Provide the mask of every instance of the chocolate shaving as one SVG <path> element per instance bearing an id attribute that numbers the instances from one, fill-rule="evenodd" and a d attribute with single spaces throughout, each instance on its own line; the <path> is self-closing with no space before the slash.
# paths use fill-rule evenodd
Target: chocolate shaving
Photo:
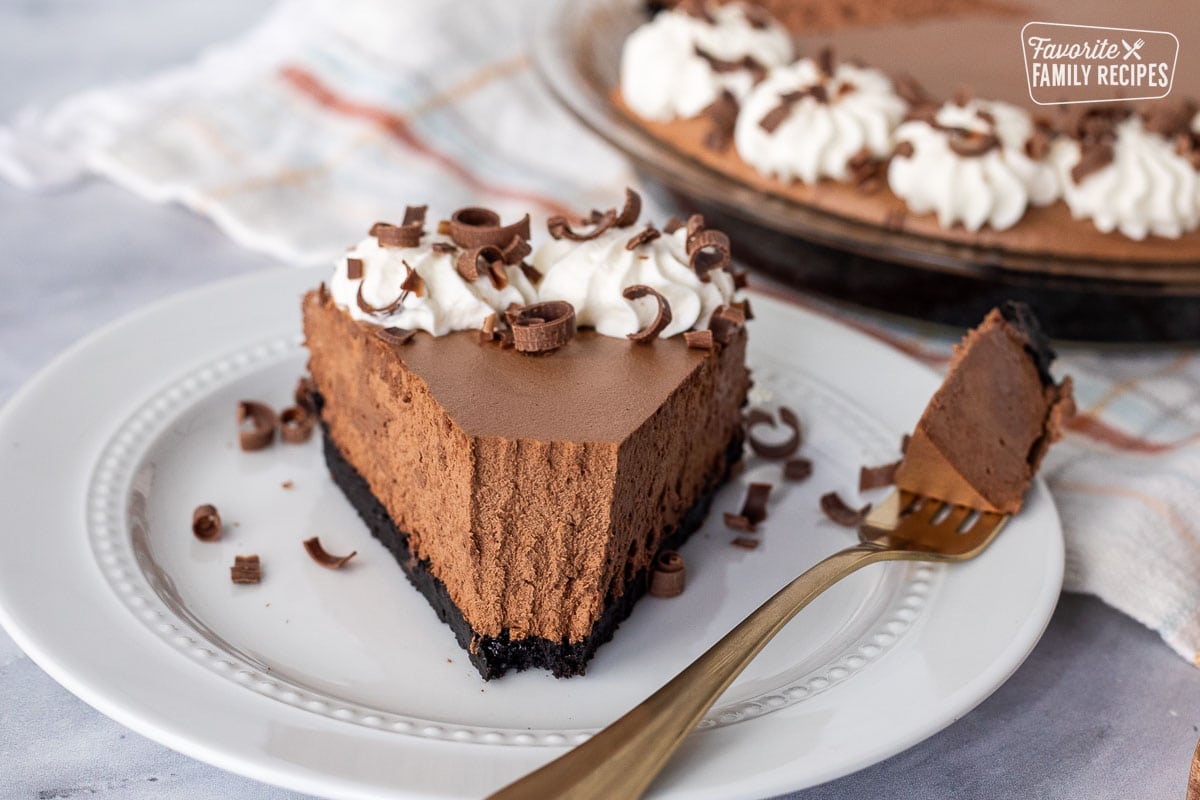
<path id="1" fill-rule="evenodd" d="M 447 236 L 450 235 L 451 225 L 449 220 L 439 220 L 436 230 L 439 235 Z"/>
<path id="2" fill-rule="evenodd" d="M 498 315 L 492 312 L 484 321 L 481 326 L 479 334 L 479 340 L 481 344 L 490 343 L 496 339 L 496 327 L 498 320 Z"/>
<path id="3" fill-rule="evenodd" d="M 356 555 L 356 550 L 344 556 L 335 556 L 328 553 L 321 544 L 318 537 L 314 536 L 303 541 L 303 545 L 306 551 L 315 562 L 324 567 L 331 569 L 337 569 L 342 567 Z"/>
<path id="4" fill-rule="evenodd" d="M 234 564 L 231 568 L 231 581 L 236 584 L 258 584 L 261 580 L 261 566 L 259 556 L 255 554 L 246 556 L 236 555 Z"/>
<path id="5" fill-rule="evenodd" d="M 642 206 L 640 195 L 630 188 L 626 187 L 625 192 L 625 202 L 621 211 L 617 216 L 614 222 L 615 227 L 622 228 L 633 226 L 640 215 Z"/>
<path id="6" fill-rule="evenodd" d="M 748 288 L 749 283 L 748 271 L 742 270 L 732 273 L 734 289 L 737 290 Z"/>
<path id="7" fill-rule="evenodd" d="M 672 321 L 672 313 L 668 302 L 663 295 L 649 286 L 639 284 L 626 287 L 621 294 L 624 298 L 631 301 L 648 296 L 654 298 L 657 304 L 657 311 L 654 320 L 647 326 L 641 330 L 627 336 L 633 341 L 639 343 L 647 343 L 658 337 L 662 332 Z"/>
<path id="8" fill-rule="evenodd" d="M 755 319 L 748 299 L 742 299 L 731 304 L 731 308 L 736 309 L 740 311 L 744 320 L 748 320 Z"/>
<path id="9" fill-rule="evenodd" d="M 315 426 L 315 418 L 304 408 L 300 406 L 290 406 L 281 412 L 279 418 L 281 439 L 285 442 L 291 444 L 300 444 L 310 440 Z"/>
<path id="10" fill-rule="evenodd" d="M 783 473 L 785 480 L 797 482 L 803 481 L 810 477 L 813 471 L 813 465 L 810 459 L 800 457 L 789 459 L 784 466 Z"/>
<path id="11" fill-rule="evenodd" d="M 830 47 L 826 46 L 819 51 L 815 60 L 817 66 L 822 75 L 829 77 L 833 75 L 835 64 L 834 50 Z"/>
<path id="12" fill-rule="evenodd" d="M 745 549 L 750 550 L 756 549 L 759 545 L 759 541 L 755 538 L 740 536 L 731 541 L 732 545 Z"/>
<path id="13" fill-rule="evenodd" d="M 499 215 L 493 210 L 480 207 L 465 207 L 454 212 L 446 227 L 447 233 L 457 245 L 463 248 L 477 248 L 489 245 L 499 249 L 509 244 L 516 235 L 527 242 L 530 238 L 530 218 L 528 214 L 516 222 L 506 226 L 501 226 Z"/>
<path id="14" fill-rule="evenodd" d="M 756 526 L 746 516 L 739 514 L 734 514 L 726 511 L 723 515 L 724 523 L 729 529 L 752 533 L 756 531 Z"/>
<path id="15" fill-rule="evenodd" d="M 459 248 L 454 244 L 446 242 L 434 242 L 431 246 L 432 251 L 439 254 L 454 254 L 458 252 Z"/>
<path id="16" fill-rule="evenodd" d="M 370 235 L 374 236 L 381 247 L 409 248 L 418 246 L 423 233 L 423 225 L 419 223 L 399 226 L 384 222 L 376 222 L 369 231 Z"/>
<path id="17" fill-rule="evenodd" d="M 676 551 L 668 550 L 660 552 L 655 562 L 649 592 L 653 596 L 663 598 L 669 598 L 677 596 L 684 591 L 686 579 L 686 571 L 683 559 Z"/>
<path id="18" fill-rule="evenodd" d="M 196 539 L 205 542 L 213 542 L 220 538 L 222 527 L 221 519 L 217 508 L 211 504 L 202 504 L 194 510 L 192 520 L 192 531 Z"/>
<path id="19" fill-rule="evenodd" d="M 864 466 L 860 468 L 859 485 L 859 491 L 861 492 L 889 486 L 895 484 L 895 474 L 901 462 L 897 462 L 871 467 Z"/>
<path id="20" fill-rule="evenodd" d="M 346 258 L 347 272 L 347 278 L 350 280 L 360 280 L 363 276 L 363 271 L 364 263 L 362 259 L 358 258 Z"/>
<path id="21" fill-rule="evenodd" d="M 666 234 L 672 234 L 681 228 L 685 227 L 685 222 L 676 216 L 672 215 L 668 219 L 664 225 L 663 229 Z"/>
<path id="22" fill-rule="evenodd" d="M 514 309 L 505 314 L 510 327 L 514 345 L 518 351 L 528 353 L 549 353 L 565 345 L 574 337 L 576 330 L 576 316 L 574 307 L 566 301 L 546 301 Z"/>
<path id="23" fill-rule="evenodd" d="M 584 233 L 575 232 L 566 217 L 559 215 L 550 217 L 547 221 L 548 231 L 553 239 L 557 240 L 565 238 L 574 241 L 588 241 L 596 238 L 605 232 L 615 224 L 616 218 L 616 210 L 610 209 L 604 213 L 594 212 L 589 219 L 580 221 L 582 225 L 592 224 L 592 231 Z"/>
<path id="24" fill-rule="evenodd" d="M 502 329 L 497 335 L 500 349 L 510 349 L 515 347 L 515 341 L 513 331 L 510 329 Z"/>
<path id="25" fill-rule="evenodd" d="M 375 336 L 390 346 L 401 346 L 407 344 L 415 335 L 416 331 L 393 326 L 375 329 Z"/>
<path id="26" fill-rule="evenodd" d="M 543 276 L 540 271 L 533 266 L 525 262 L 521 262 L 519 266 L 523 274 L 528 281 L 535 285 L 540 282 Z"/>
<path id="27" fill-rule="evenodd" d="M 996 148 L 1000 147 L 1000 140 L 996 135 L 962 128 L 954 128 L 949 130 L 948 147 L 956 154 L 966 157 L 976 157 L 981 156 Z"/>
<path id="28" fill-rule="evenodd" d="M 721 344 L 729 344 L 736 332 L 743 326 L 745 319 L 740 309 L 720 305 L 713 313 L 710 318 L 709 327 L 714 339 Z"/>
<path id="29" fill-rule="evenodd" d="M 896 145 L 893 151 L 893 158 L 908 158 L 912 157 L 915 151 L 914 145 L 909 141 L 899 141 Z"/>
<path id="30" fill-rule="evenodd" d="M 757 525 L 767 518 L 767 503 L 772 487 L 769 483 L 751 483 L 748 488 L 746 497 L 740 514 L 753 525 Z"/>
<path id="31" fill-rule="evenodd" d="M 302 376 L 298 381 L 293 393 L 295 405 L 314 415 L 317 413 L 316 392 L 316 388 L 315 384 L 311 378 L 307 376 Z"/>
<path id="32" fill-rule="evenodd" d="M 402 221 L 402 227 L 416 226 L 423 229 L 427 210 L 427 205 L 421 205 L 419 206 L 407 206 Z"/>
<path id="33" fill-rule="evenodd" d="M 829 99 L 828 92 L 823 84 L 814 84 L 803 89 L 787 92 L 779 96 L 778 104 L 759 120 L 759 127 L 768 133 L 774 133 L 790 115 L 794 105 L 806 98 L 811 98 L 816 102 L 822 104 L 828 103 Z"/>
<path id="34" fill-rule="evenodd" d="M 367 302 L 363 295 L 363 283 L 360 283 L 356 293 L 356 305 L 365 313 L 375 315 L 384 316 L 390 314 L 400 308 L 408 293 L 401 289 L 395 300 L 385 306 L 376 307 Z"/>
<path id="35" fill-rule="evenodd" d="M 820 498 L 821 509 L 830 520 L 840 525 L 848 527 L 856 527 L 864 521 L 871 508 L 871 504 L 867 503 L 861 509 L 855 510 L 848 506 L 836 492 L 830 492 Z"/>
<path id="36" fill-rule="evenodd" d="M 425 283 L 421 275 L 406 262 L 402 262 L 407 270 L 406 276 L 404 280 L 401 284 L 402 296 L 410 293 L 420 297 L 424 296 Z"/>
<path id="37" fill-rule="evenodd" d="M 907 453 L 908 448 L 911 441 L 911 436 L 908 434 L 903 434 L 900 445 L 900 452 L 903 454 Z"/>
<path id="38" fill-rule="evenodd" d="M 686 344 L 689 348 L 709 350 L 713 350 L 714 344 L 713 335 L 711 330 L 690 330 L 683 333 Z"/>
<path id="39" fill-rule="evenodd" d="M 704 229 L 689 234 L 686 244 L 686 251 L 689 257 L 689 266 L 704 280 L 708 280 L 708 272 L 726 267 L 730 262 L 730 241 L 723 232 L 713 229 Z"/>
<path id="40" fill-rule="evenodd" d="M 277 423 L 277 417 L 275 411 L 265 404 L 257 401 L 242 400 L 237 404 L 236 417 L 239 428 L 239 443 L 243 451 L 256 451 L 267 447 L 273 440 Z"/>
<path id="41" fill-rule="evenodd" d="M 1115 155 L 1113 145 L 1103 142 L 1082 145 L 1080 159 L 1071 170 L 1070 174 L 1074 183 L 1079 184 L 1093 174 L 1102 170 L 1113 162 Z"/>
<path id="42" fill-rule="evenodd" d="M 766 66 L 748 54 L 735 61 L 724 60 L 712 55 L 696 44 L 693 49 L 695 55 L 705 61 L 714 73 L 723 74 L 744 71 L 749 73 L 754 84 L 758 84 L 766 77 L 767 71 Z"/>
<path id="43" fill-rule="evenodd" d="M 725 88 L 716 99 L 701 111 L 701 116 L 709 122 L 709 130 L 705 133 L 704 143 L 707 148 L 716 151 L 724 151 L 733 140 L 734 133 L 739 106 L 737 100 L 729 90 Z"/>
<path id="44" fill-rule="evenodd" d="M 902 74 L 891 77 L 897 95 L 912 107 L 928 107 L 936 105 L 933 97 L 910 75 Z"/>
<path id="45" fill-rule="evenodd" d="M 508 277 L 503 253 L 498 246 L 488 244 L 460 251 L 456 261 L 456 269 L 461 276 L 470 283 L 478 279 L 481 274 L 487 274 L 494 288 L 500 290 L 508 286 Z"/>
<path id="46" fill-rule="evenodd" d="M 634 250 L 639 246 L 650 242 L 660 237 L 661 233 L 651 224 L 647 224 L 649 225 L 626 242 L 625 250 Z"/>
<path id="47" fill-rule="evenodd" d="M 761 441 L 754 435 L 753 430 L 760 423 L 769 424 L 775 428 L 775 420 L 768 414 L 765 418 L 747 414 L 747 421 L 746 436 L 751 447 L 758 456 L 769 459 L 785 459 L 791 457 L 799 449 L 802 440 L 800 423 L 798 418 L 793 410 L 782 406 L 779 410 L 779 418 L 791 429 L 791 433 L 785 441 L 775 444 L 769 444 Z"/>
<path id="48" fill-rule="evenodd" d="M 518 236 L 514 236 L 512 240 L 501 250 L 504 263 L 507 265 L 514 265 L 520 262 L 532 252 L 532 247 L 526 240 Z"/>

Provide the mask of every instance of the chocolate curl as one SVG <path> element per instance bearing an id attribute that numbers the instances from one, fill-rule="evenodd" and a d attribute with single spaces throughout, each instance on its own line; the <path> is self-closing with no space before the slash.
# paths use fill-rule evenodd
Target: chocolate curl
<path id="1" fill-rule="evenodd" d="M 519 236 L 514 236 L 512 240 L 501 250 L 502 254 L 503 260 L 506 265 L 514 265 L 519 263 L 532 252 L 532 248 L 527 241 Z"/>
<path id="2" fill-rule="evenodd" d="M 356 555 L 356 550 L 344 556 L 335 556 L 328 553 L 321 544 L 318 537 L 315 536 L 303 541 L 303 545 L 306 551 L 313 560 L 323 567 L 331 569 L 340 569 Z"/>
<path id="3" fill-rule="evenodd" d="M 895 474 L 900 465 L 900 461 L 873 467 L 864 466 L 860 468 L 859 485 L 859 491 L 861 492 L 889 486 L 895 484 Z"/>
<path id="4" fill-rule="evenodd" d="M 385 306 L 376 307 L 367 302 L 363 295 L 363 283 L 360 283 L 356 293 L 356 305 L 365 313 L 373 315 L 384 316 L 390 314 L 400 308 L 408 293 L 401 289 L 395 300 Z"/>
<path id="5" fill-rule="evenodd" d="M 951 129 L 948 141 L 948 147 L 955 153 L 964 157 L 979 157 L 1000 146 L 1000 140 L 994 134 L 959 128 Z"/>
<path id="6" fill-rule="evenodd" d="M 709 122 L 710 126 L 705 136 L 704 143 L 707 148 L 717 151 L 723 151 L 732 143 L 739 106 L 737 100 L 731 92 L 726 89 L 711 103 L 701 111 L 701 116 Z"/>
<path id="7" fill-rule="evenodd" d="M 761 441 L 753 434 L 753 429 L 760 424 L 768 424 L 775 428 L 775 420 L 769 413 L 763 412 L 755 413 L 756 409 L 747 415 L 747 439 L 754 452 L 761 457 L 769 459 L 785 459 L 791 457 L 799 449 L 802 440 L 801 429 L 797 415 L 790 409 L 782 406 L 779 411 L 779 417 L 791 430 L 789 437 L 783 442 L 776 444 L 769 444 Z"/>
<path id="8" fill-rule="evenodd" d="M 523 261 L 522 261 L 519 266 L 524 276 L 530 283 L 536 286 L 541 280 L 543 276 L 540 271 L 533 266 Z"/>
<path id="9" fill-rule="evenodd" d="M 735 61 L 720 59 L 696 45 L 693 49 L 695 55 L 705 61 L 713 72 L 719 74 L 726 74 L 734 72 L 745 71 L 749 73 L 754 84 L 759 84 L 766 76 L 768 68 L 748 54 Z"/>
<path id="10" fill-rule="evenodd" d="M 495 312 L 484 319 L 480 329 L 479 336 L 480 344 L 490 343 L 496 339 L 496 326 L 498 322 L 498 316 Z"/>
<path id="11" fill-rule="evenodd" d="M 458 252 L 459 248 L 454 244 L 446 242 L 435 242 L 430 245 L 432 251 L 435 253 L 445 255 L 454 254 Z"/>
<path id="12" fill-rule="evenodd" d="M 625 192 L 625 201 L 621 212 L 616 217 L 614 221 L 615 228 L 623 228 L 633 226 L 640 215 L 642 206 L 640 195 L 630 188 L 626 187 Z"/>
<path id="13" fill-rule="evenodd" d="M 426 217 L 427 205 L 421 205 L 419 206 L 406 206 L 406 208 L 402 223 L 402 227 L 415 226 L 423 230 Z"/>
<path id="14" fill-rule="evenodd" d="M 317 392 L 315 384 L 311 378 L 307 376 L 302 376 L 298 381 L 293 393 L 295 405 L 303 409 L 314 416 L 317 412 L 317 407 L 316 396 Z"/>
<path id="15" fill-rule="evenodd" d="M 414 294 L 418 297 L 424 296 L 425 283 L 420 274 L 405 261 L 403 263 L 407 271 L 405 279 L 401 284 L 401 300 L 409 293 Z"/>
<path id="16" fill-rule="evenodd" d="M 725 268 L 730 262 L 730 241 L 723 232 L 712 229 L 705 229 L 689 235 L 686 244 L 686 251 L 689 258 L 689 267 L 699 275 L 702 281 L 708 282 L 709 278 L 708 273 L 713 270 Z"/>
<path id="17" fill-rule="evenodd" d="M 292 406 L 283 410 L 280 414 L 280 436 L 283 441 L 290 444 L 300 444 L 309 440 L 315 427 L 315 419 L 307 410 L 299 406 Z"/>
<path id="18" fill-rule="evenodd" d="M 447 233 L 457 245 L 463 248 L 476 248 L 489 245 L 499 249 L 505 247 L 516 235 L 527 242 L 530 238 L 530 218 L 528 214 L 516 222 L 506 226 L 501 226 L 499 215 L 493 210 L 481 207 L 465 207 L 454 212 L 446 227 Z"/>
<path id="19" fill-rule="evenodd" d="M 711 330 L 690 330 L 683 333 L 686 344 L 690 348 L 707 350 L 711 351 L 714 346 L 714 342 L 713 335 Z"/>
<path id="20" fill-rule="evenodd" d="M 364 263 L 362 259 L 358 258 L 346 258 L 347 270 L 347 278 L 350 280 L 360 280 L 363 276 L 363 271 Z"/>
<path id="21" fill-rule="evenodd" d="M 479 278 L 480 274 L 486 273 L 495 289 L 501 290 L 508 285 L 508 277 L 503 253 L 499 247 L 491 244 L 474 247 L 460 252 L 456 261 L 456 268 L 460 275 L 469 282 L 473 282 Z"/>
<path id="22" fill-rule="evenodd" d="M 710 318 L 709 327 L 714 339 L 721 344 L 726 344 L 730 343 L 737 330 L 744 326 L 745 318 L 740 309 L 720 305 L 713 313 Z"/>
<path id="23" fill-rule="evenodd" d="M 936 102 L 930 94 L 912 76 L 905 74 L 893 76 L 892 80 L 894 88 L 898 96 L 912 108 L 932 108 L 936 106 Z"/>
<path id="24" fill-rule="evenodd" d="M 565 217 L 560 215 L 550 217 L 547 221 L 548 231 L 553 239 L 559 240 L 564 238 L 574 241 L 588 241 L 596 238 L 605 232 L 615 224 L 616 218 L 616 210 L 610 209 L 602 213 L 594 211 L 590 217 L 581 222 L 593 225 L 592 231 L 585 233 L 576 232 Z"/>
<path id="25" fill-rule="evenodd" d="M 254 554 L 248 556 L 236 555 L 234 564 L 231 568 L 231 581 L 236 584 L 258 584 L 261 579 L 261 563 L 258 555 Z"/>
<path id="26" fill-rule="evenodd" d="M 630 301 L 649 296 L 654 298 L 657 304 L 657 312 L 655 318 L 648 326 L 633 334 L 629 334 L 628 338 L 637 343 L 647 343 L 659 336 L 662 332 L 672 321 L 672 315 L 668 301 L 661 293 L 646 285 L 633 285 L 623 289 L 622 296 Z"/>
<path id="27" fill-rule="evenodd" d="M 567 344 L 576 333 L 576 316 L 574 307 L 566 301 L 547 301 L 514 309 L 505 313 L 516 350 L 526 353 L 549 353 Z"/>
<path id="28" fill-rule="evenodd" d="M 790 459 L 785 463 L 783 472 L 785 480 L 796 482 L 803 481 L 810 477 L 813 471 L 813 464 L 809 459 L 801 457 Z"/>
<path id="29" fill-rule="evenodd" d="M 835 57 L 833 47 L 825 46 L 818 53 L 815 62 L 821 74 L 827 78 L 832 76 L 835 68 Z"/>
<path id="30" fill-rule="evenodd" d="M 856 510 L 848 506 L 836 492 L 830 492 L 820 498 L 821 509 L 830 520 L 845 527 L 856 527 L 865 520 L 871 508 L 871 504 L 867 503 L 860 509 Z"/>
<path id="31" fill-rule="evenodd" d="M 642 245 L 650 242 L 660 237 L 661 233 L 651 223 L 645 228 L 626 242 L 625 249 L 631 251 Z"/>
<path id="32" fill-rule="evenodd" d="M 196 539 L 205 542 L 213 542 L 220 538 L 222 527 L 221 519 L 216 507 L 211 504 L 204 504 L 199 506 L 194 510 L 192 520 L 192 531 Z"/>
<path id="33" fill-rule="evenodd" d="M 652 596 L 663 598 L 669 598 L 677 596 L 684 591 L 686 580 L 686 571 L 683 559 L 676 551 L 668 550 L 660 553 L 655 561 L 654 570 L 651 580 L 649 592 Z"/>
<path id="34" fill-rule="evenodd" d="M 416 331 L 393 326 L 375 329 L 375 336 L 390 346 L 401 346 L 407 344 L 415 335 Z"/>
<path id="35" fill-rule="evenodd" d="M 409 248 L 418 246 L 423 233 L 423 225 L 419 223 L 415 224 L 398 226 L 384 222 L 376 222 L 370 229 L 369 234 L 375 237 L 381 247 Z"/>
<path id="36" fill-rule="evenodd" d="M 775 132 L 786 120 L 790 116 L 793 106 L 805 98 L 810 97 L 819 103 L 827 103 L 829 99 L 827 89 L 821 84 L 815 84 L 806 88 L 785 93 L 779 96 L 778 104 L 759 120 L 759 127 L 769 134 Z"/>
<path id="37" fill-rule="evenodd" d="M 908 158 L 912 157 L 915 151 L 914 145 L 909 141 L 899 141 L 896 145 L 893 151 L 893 158 Z"/>
<path id="38" fill-rule="evenodd" d="M 238 403 L 236 411 L 236 418 L 239 429 L 239 441 L 241 449 L 248 452 L 260 450 L 270 445 L 273 440 L 277 423 L 276 413 L 266 404 L 256 401 L 243 400 Z"/>

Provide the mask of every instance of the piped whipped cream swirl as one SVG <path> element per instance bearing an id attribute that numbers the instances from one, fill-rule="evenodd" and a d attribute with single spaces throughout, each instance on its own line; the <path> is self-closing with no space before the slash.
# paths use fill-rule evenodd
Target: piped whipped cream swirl
<path id="1" fill-rule="evenodd" d="M 594 327 L 601 335 L 624 337 L 637 332 L 654 322 L 657 305 L 649 299 L 629 300 L 623 296 L 624 289 L 636 285 L 650 286 L 669 302 L 672 320 L 659 336 L 666 338 L 689 330 L 706 328 L 712 314 L 718 307 L 732 303 L 735 289 L 733 276 L 725 268 L 708 271 L 706 283 L 690 266 L 686 250 L 687 232 L 682 228 L 627 250 L 626 245 L 637 232 L 638 228 L 613 228 L 588 241 L 553 240 L 544 244 L 534 252 L 533 266 L 544 274 L 539 286 L 539 300 L 564 300 L 574 305 L 578 325 Z"/>
<path id="2" fill-rule="evenodd" d="M 842 63 L 832 67 L 829 72 L 816 60 L 807 58 L 771 70 L 767 78 L 751 90 L 743 103 L 735 126 L 734 141 L 740 157 L 759 171 L 785 181 L 799 180 L 811 184 L 823 179 L 846 180 L 850 177 L 850 161 L 864 151 L 881 159 L 891 153 L 893 132 L 907 111 L 907 104 L 896 92 L 890 79 L 879 70 Z"/>
<path id="3" fill-rule="evenodd" d="M 912 120 L 901 125 L 896 131 L 897 153 L 889 165 L 888 178 L 891 188 L 917 213 L 936 212 L 939 224 L 948 228 L 959 222 L 969 231 L 976 231 L 986 224 L 997 230 L 1009 228 L 1021 219 L 1028 205 L 1047 205 L 1059 197 L 1060 187 L 1053 165 L 1045 158 L 1033 158 L 1026 150 L 1036 131 L 1029 114 L 1010 104 L 978 100 L 944 103 L 929 120 Z"/>
<path id="4" fill-rule="evenodd" d="M 648 119 L 663 121 L 697 116 L 727 89 L 739 100 L 749 91 L 755 80 L 752 69 L 731 67 L 749 57 L 763 69 L 785 64 L 793 58 L 791 38 L 783 27 L 759 11 L 736 3 L 717 5 L 695 4 L 701 13 L 695 14 L 679 9 L 662 11 L 626 39 L 621 57 L 620 82 L 623 99 L 636 113 Z M 713 58 L 726 65 L 714 65 Z"/>
<path id="5" fill-rule="evenodd" d="M 1116 125 L 1110 162 L 1076 181 L 1077 169 L 1083 156 L 1081 144 L 1064 136 L 1051 147 L 1051 158 L 1058 170 L 1063 189 L 1063 197 L 1076 219 L 1090 219 L 1101 232 L 1119 231 L 1130 239 L 1141 240 L 1150 234 L 1174 239 L 1200 227 L 1200 184 L 1195 167 L 1165 137 L 1147 130 L 1140 116 L 1131 116 Z M 1191 127 L 1194 132 L 1197 126 L 1194 120 Z"/>
<path id="6" fill-rule="evenodd" d="M 492 313 L 502 314 L 511 303 L 525 305 L 534 301 L 537 293 L 519 266 L 506 266 L 508 284 L 498 290 L 486 274 L 468 282 L 456 269 L 456 249 L 448 237 L 426 233 L 416 247 L 382 247 L 374 235 L 366 237 L 337 262 L 329 287 L 333 300 L 355 319 L 383 326 L 425 331 L 437 337 L 459 330 L 477 330 Z M 418 274 L 423 284 L 419 293 L 401 289 L 411 269 Z M 360 287 L 362 299 L 372 308 L 387 308 L 405 294 L 398 307 L 387 313 L 371 313 L 361 308 L 358 302 Z M 362 260 L 362 278 L 349 278 L 349 259 Z M 435 242 L 448 247 L 435 250 Z"/>

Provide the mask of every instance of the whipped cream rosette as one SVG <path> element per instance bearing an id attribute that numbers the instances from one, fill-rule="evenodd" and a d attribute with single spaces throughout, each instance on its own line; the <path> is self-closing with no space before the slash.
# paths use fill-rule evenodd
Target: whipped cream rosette
<path id="1" fill-rule="evenodd" d="M 633 32 L 625 42 L 620 65 L 620 85 L 623 98 L 633 111 L 645 118 L 662 121 L 696 117 L 727 90 L 736 98 L 744 96 L 768 68 L 789 62 L 793 56 L 791 38 L 782 27 L 758 8 L 736 3 L 718 5 L 690 2 L 659 13 L 650 21 Z"/>
<path id="2" fill-rule="evenodd" d="M 1151 234 L 1171 239 L 1200 227 L 1200 182 L 1195 155 L 1196 117 L 1184 120 L 1178 131 L 1168 131 L 1137 115 L 1129 115 L 1120 120 L 1111 114 L 1107 116 L 1111 126 L 1106 128 L 1101 117 L 1092 114 L 1093 123 L 1078 135 L 1069 135 L 1056 140 L 1051 150 L 1051 157 L 1058 170 L 1063 189 L 1063 197 L 1075 219 L 1090 219 L 1101 232 L 1119 231 L 1130 239 L 1141 240 Z"/>
<path id="3" fill-rule="evenodd" d="M 896 152 L 888 168 L 888 183 L 915 213 L 936 213 L 940 225 L 949 228 L 956 223 L 973 232 L 986 224 L 997 230 L 1007 229 L 1020 220 L 1029 205 L 1048 205 L 1060 196 L 1059 182 L 1052 164 L 1045 158 L 1045 136 L 1022 109 L 1000 102 L 962 99 L 944 104 L 926 118 L 907 121 L 896 130 Z"/>
<path id="4" fill-rule="evenodd" d="M 372 234 L 360 241 L 337 262 L 329 287 L 333 300 L 355 319 L 383 326 L 425 331 L 438 337 L 455 331 L 478 329 L 492 313 L 502 314 L 510 304 L 524 305 L 534 301 L 537 293 L 519 265 L 495 265 L 495 274 L 487 270 L 473 280 L 468 280 L 459 268 L 459 259 L 464 251 L 448 237 L 435 234 L 421 234 L 417 243 L 411 246 L 388 244 L 386 229 L 382 237 Z"/>
<path id="5" fill-rule="evenodd" d="M 758 171 L 785 181 L 799 180 L 811 184 L 823 179 L 848 180 L 852 171 L 851 162 L 863 155 L 883 160 L 891 153 L 894 128 L 902 121 L 908 107 L 886 75 L 876 69 L 844 63 L 834 65 L 827 51 L 820 59 L 806 58 L 775 69 L 745 97 L 735 127 L 734 140 L 739 156 Z"/>

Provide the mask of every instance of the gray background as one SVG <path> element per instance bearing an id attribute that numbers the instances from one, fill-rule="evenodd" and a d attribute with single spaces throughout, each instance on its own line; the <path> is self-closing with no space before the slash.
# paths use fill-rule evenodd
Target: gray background
<path id="1" fill-rule="evenodd" d="M 1025 665 L 990 699 L 942 733 L 887 761 L 849 777 L 793 795 L 804 800 L 848 800 L 852 798 L 1183 798 L 1192 750 L 1200 733 L 1200 672 L 1174 655 L 1154 634 L 1091 598 L 1064 594 L 1046 635 Z M 271 266 L 271 260 L 236 247 L 205 220 L 174 206 L 154 206 L 104 182 L 94 181 L 62 194 L 32 195 L 0 185 L 0 402 L 60 351 L 100 326 L 149 302 L 198 284 Z M 296 795 L 235 776 L 173 752 L 108 720 L 58 686 L 0 632 L 0 798 L 122 797 L 282 798 Z M 78 89 L 142 76 L 183 61 L 259 19 L 266 0 L 211 0 L 201 3 L 180 0 L 22 1 L 0 5 L 0 120 L 8 120 L 26 104 L 45 105 Z"/>

